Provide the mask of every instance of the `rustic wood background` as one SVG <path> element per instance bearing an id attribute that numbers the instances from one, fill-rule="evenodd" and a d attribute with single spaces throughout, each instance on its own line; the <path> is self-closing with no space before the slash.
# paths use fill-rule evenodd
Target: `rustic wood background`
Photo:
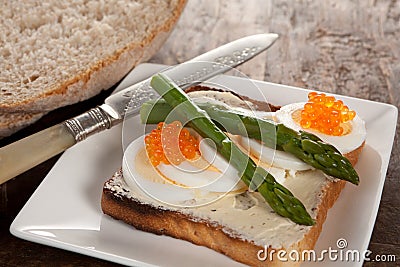
<path id="1" fill-rule="evenodd" d="M 182 62 L 219 45 L 243 36 L 258 33 L 275 32 L 280 34 L 280 38 L 272 48 L 239 68 L 243 72 L 251 78 L 352 96 L 392 104 L 399 107 L 400 103 L 400 1 L 390 0 L 359 0 L 347 1 L 327 0 L 323 1 L 301 0 L 294 1 L 284 0 L 267 1 L 261 0 L 233 1 L 223 0 L 189 0 L 184 12 L 173 33 L 160 51 L 150 61 L 155 63 L 174 64 Z M 15 216 L 59 157 L 55 157 L 4 185 L 0 193 L 1 203 L 0 263 L 5 266 L 38 265 L 71 266 L 82 265 L 112 266 L 112 263 L 24 241 L 11 236 L 8 232 L 8 228 Z M 397 263 L 383 263 L 378 266 L 400 266 L 400 180 L 399 120 L 397 123 L 397 131 L 379 212 L 369 248 L 375 254 L 397 254 Z M 51 113 L 37 123 L 11 137 L 1 141 L 0 145 L 8 143 L 80 113 L 100 103 L 112 91 L 107 91 L 92 99 L 65 109 L 61 109 Z M 365 266 L 375 266 L 375 263 L 366 263 Z"/>

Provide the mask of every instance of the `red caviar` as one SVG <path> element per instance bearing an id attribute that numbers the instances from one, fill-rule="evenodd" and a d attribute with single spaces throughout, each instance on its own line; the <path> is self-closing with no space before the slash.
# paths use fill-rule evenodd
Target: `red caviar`
<path id="1" fill-rule="evenodd" d="M 338 136 L 342 135 L 344 131 L 342 125 L 342 124 L 352 120 L 356 116 L 356 112 L 348 108 L 341 100 L 337 100 L 332 96 L 328 96 L 323 93 L 311 92 L 308 95 L 308 101 L 301 112 L 300 126 L 306 129 L 309 128 L 315 129 L 325 134 L 331 135 Z"/>
<path id="2" fill-rule="evenodd" d="M 199 141 L 186 129 L 182 125 L 180 121 L 175 121 L 169 124 L 162 122 L 158 124 L 156 129 L 152 130 L 145 138 L 146 151 L 152 165 L 157 167 L 160 163 L 177 165 L 187 159 L 194 159 L 199 152 Z"/>

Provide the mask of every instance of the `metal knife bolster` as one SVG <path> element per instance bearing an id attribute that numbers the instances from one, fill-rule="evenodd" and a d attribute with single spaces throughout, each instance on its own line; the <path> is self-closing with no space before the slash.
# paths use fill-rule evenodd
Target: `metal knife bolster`
<path id="1" fill-rule="evenodd" d="M 94 108 L 93 108 L 88 111 L 73 118 L 67 120 L 63 123 L 68 129 L 73 136 L 76 142 L 79 142 L 84 140 L 88 137 L 104 130 L 109 129 L 113 126 L 119 123 L 122 119 L 112 108 L 105 104 Z"/>
<path id="2" fill-rule="evenodd" d="M 235 67 L 252 58 L 265 50 L 273 44 L 278 37 L 278 34 L 258 34 L 245 37 L 219 47 L 179 65 L 167 69 L 162 72 L 173 80 L 184 89 L 193 85 L 207 80 L 214 76 L 225 72 Z M 149 100 L 159 97 L 157 93 L 150 87 L 150 79 L 140 82 L 110 96 L 105 100 L 105 104 L 92 109 L 78 116 L 63 122 L 77 142 L 81 141 L 94 134 L 110 128 L 122 121 L 125 116 L 131 116 L 137 114 L 142 104 Z"/>

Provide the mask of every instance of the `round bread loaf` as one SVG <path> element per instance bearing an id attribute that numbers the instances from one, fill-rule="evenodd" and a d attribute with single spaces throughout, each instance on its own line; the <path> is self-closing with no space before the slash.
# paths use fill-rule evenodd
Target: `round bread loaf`
<path id="1" fill-rule="evenodd" d="M 26 125 L 35 121 L 42 115 L 56 108 L 87 99 L 112 86 L 122 78 L 136 65 L 147 60 L 158 50 L 169 35 L 184 8 L 185 0 L 146 0 L 131 1 L 127 0 L 95 1 L 8 1 L 4 2 L 0 11 L 0 135 L 6 136 Z"/>

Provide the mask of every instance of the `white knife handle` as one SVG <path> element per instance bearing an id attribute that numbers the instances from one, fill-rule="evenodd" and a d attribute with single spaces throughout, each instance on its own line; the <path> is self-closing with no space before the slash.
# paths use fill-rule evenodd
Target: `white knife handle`
<path id="1" fill-rule="evenodd" d="M 46 160 L 62 152 L 76 143 L 75 139 L 66 125 L 62 123 L 41 131 L 4 147 L 0 148 L 0 184 L 1 184 Z"/>
<path id="2" fill-rule="evenodd" d="M 85 139 L 89 136 L 107 129 L 111 128 L 120 118 L 114 114 L 110 113 L 107 105 L 102 105 L 64 122 L 27 137 L 4 147 L 0 148 L 0 184 L 1 184 L 54 156 L 62 152 L 76 143 Z"/>

